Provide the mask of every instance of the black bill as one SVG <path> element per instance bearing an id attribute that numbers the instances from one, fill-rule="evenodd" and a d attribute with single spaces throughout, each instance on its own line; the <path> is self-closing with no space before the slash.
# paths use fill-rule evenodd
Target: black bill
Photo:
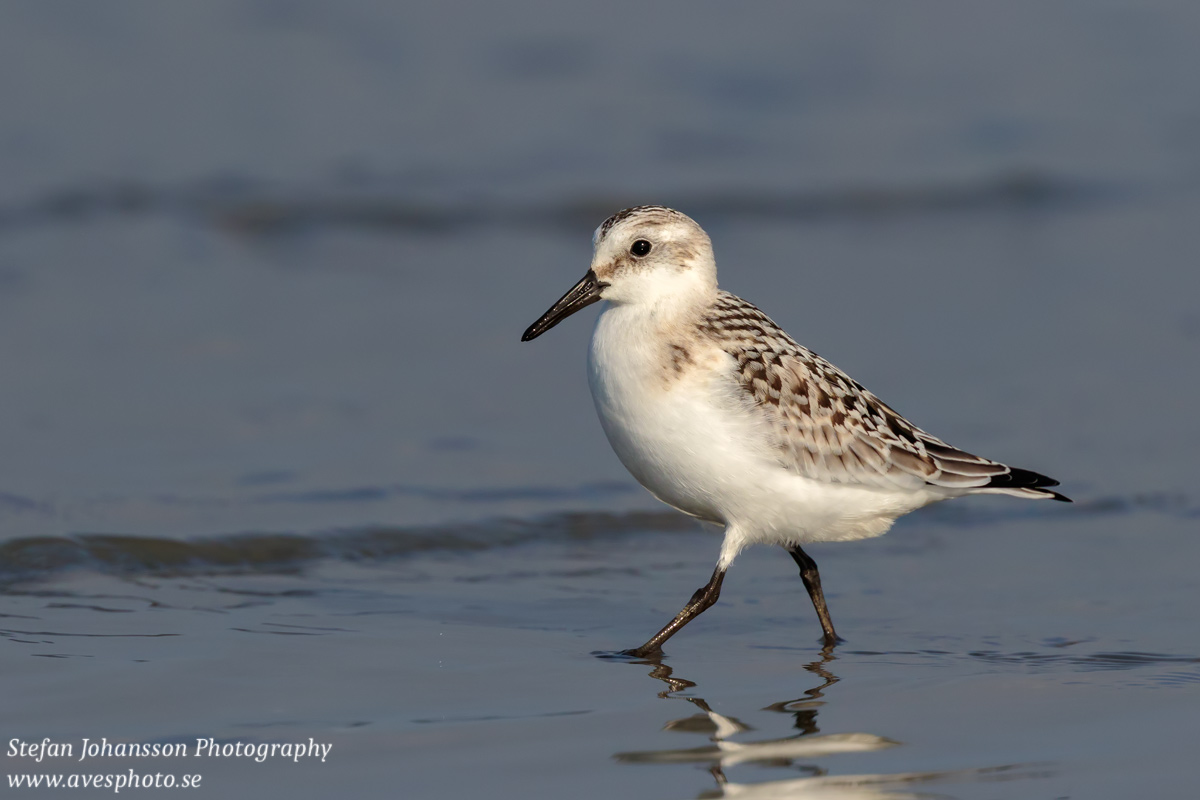
<path id="1" fill-rule="evenodd" d="M 521 342 L 529 341 L 544 333 L 572 314 L 601 299 L 600 293 L 608 284 L 602 283 L 598 280 L 594 271 L 589 270 L 585 276 L 523 333 Z"/>

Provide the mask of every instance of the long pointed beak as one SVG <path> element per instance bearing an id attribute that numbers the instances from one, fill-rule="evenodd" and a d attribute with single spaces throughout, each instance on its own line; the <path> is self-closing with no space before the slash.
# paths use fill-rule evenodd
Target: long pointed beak
<path id="1" fill-rule="evenodd" d="M 563 296 L 544 314 L 524 332 L 521 338 L 522 342 L 530 341 L 544 333 L 572 314 L 601 299 L 600 293 L 608 284 L 600 282 L 593 270 L 589 270 L 583 278 Z"/>

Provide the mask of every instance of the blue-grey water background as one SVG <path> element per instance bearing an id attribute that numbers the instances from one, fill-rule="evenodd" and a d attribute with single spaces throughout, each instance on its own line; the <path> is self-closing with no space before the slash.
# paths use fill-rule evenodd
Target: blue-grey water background
<path id="1" fill-rule="evenodd" d="M 10 2 L 0 9 L 0 271 L 0 721 L 6 774 L 149 771 L 204 774 L 197 797 L 713 797 L 1195 798 L 1200 710 L 1200 493 L 1197 489 L 1200 369 L 1200 6 L 1181 2 L 948 4 L 436 3 L 146 2 Z M 640 644 L 708 577 L 720 537 L 658 504 L 622 470 L 595 421 L 582 366 L 593 310 L 528 345 L 518 335 L 587 269 L 592 228 L 617 208 L 654 201 L 691 213 L 714 237 L 722 281 L 922 426 L 958 446 L 1059 477 L 1075 505 L 974 498 L 922 511 L 876 541 L 813 547 L 845 645 L 823 659 L 815 619 L 790 559 L 764 548 L 744 553 L 729 574 L 720 604 L 670 642 L 662 667 L 598 659 L 590 653 Z M 42 761 L 7 756 L 9 740 L 332 742 L 325 764 L 237 759 Z"/>

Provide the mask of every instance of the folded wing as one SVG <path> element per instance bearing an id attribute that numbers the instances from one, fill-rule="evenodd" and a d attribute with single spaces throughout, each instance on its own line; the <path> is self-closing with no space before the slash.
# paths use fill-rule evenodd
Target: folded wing
<path id="1" fill-rule="evenodd" d="M 751 304 L 723 291 L 701 327 L 736 360 L 735 380 L 750 400 L 766 412 L 769 427 L 782 464 L 808 477 L 829 482 L 911 489 L 932 485 L 952 490 L 996 492 L 1066 499 L 1046 488 L 1058 482 L 1038 473 L 1015 468 L 962 451 L 917 428 L 834 365 L 800 345 Z"/>

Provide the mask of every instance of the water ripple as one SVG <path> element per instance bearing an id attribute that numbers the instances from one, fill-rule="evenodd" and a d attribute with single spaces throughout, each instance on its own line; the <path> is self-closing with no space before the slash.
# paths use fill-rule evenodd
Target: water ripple
<path id="1" fill-rule="evenodd" d="M 0 592 L 18 582 L 39 579 L 68 569 L 85 568 L 120 575 L 171 575 L 240 572 L 287 572 L 322 558 L 352 561 L 401 558 L 432 551 L 473 552 L 539 542 L 617 539 L 640 533 L 700 535 L 705 529 L 691 518 L 665 508 L 657 511 L 612 512 L 568 512 L 527 519 L 502 519 L 423 526 L 384 526 L 310 534 L 262 532 L 179 539 L 91 533 L 54 537 L 25 537 L 0 543 Z M 1197 506 L 1183 495 L 1140 494 L 1128 496 L 1085 499 L 1066 509 L 1050 503 L 999 508 L 943 505 L 933 507 L 924 514 L 928 522 L 964 527 L 985 526 L 1025 519 L 1068 521 L 1082 515 L 1103 516 L 1150 512 L 1188 519 L 1197 516 Z M 533 493 L 592 497 L 596 493 L 623 491 L 623 485 L 596 484 L 570 489 L 446 490 L 446 494 L 467 502 L 477 496 L 529 496 Z M 373 496 L 376 490 L 357 489 L 261 494 L 257 502 L 296 502 L 333 503 Z M 388 491 L 436 491 L 391 486 Z"/>
<path id="2" fill-rule="evenodd" d="M 0 208 L 0 230 L 71 224 L 99 217 L 173 216 L 195 218 L 235 236 L 274 236 L 318 228 L 358 228 L 390 232 L 446 235 L 483 227 L 589 228 L 621 204 L 606 196 L 557 197 L 548 202 L 519 204 L 506 200 L 465 199 L 441 203 L 405 194 L 386 179 L 363 180 L 361 176 L 352 184 L 337 183 L 312 187 L 278 187 L 247 179 L 198 182 L 179 186 L 155 186 L 126 180 L 66 187 Z M 1038 207 L 1070 207 L 1112 200 L 1131 194 L 1129 189 L 1077 180 L 1035 169 L 1003 171 L 958 182 L 887 186 L 860 185 L 787 193 L 732 188 L 704 193 L 692 192 L 663 199 L 701 216 L 796 220 L 1019 209 Z"/>

